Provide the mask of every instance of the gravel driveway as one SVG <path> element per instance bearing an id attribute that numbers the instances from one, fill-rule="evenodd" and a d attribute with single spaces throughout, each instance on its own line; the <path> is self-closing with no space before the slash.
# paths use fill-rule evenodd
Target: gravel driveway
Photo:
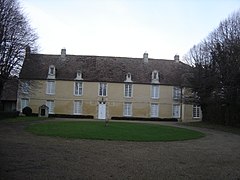
<path id="1" fill-rule="evenodd" d="M 228 133 L 218 131 L 196 128 L 192 128 L 206 133 L 206 137 L 200 139 L 175 142 L 128 142 L 84 140 L 75 140 L 59 138 L 36 136 L 24 131 L 24 127 L 30 122 L 24 122 L 12 123 L 0 122 L 0 178 L 5 180 L 8 179 L 65 179 L 162 179 L 233 179 L 240 180 L 240 136 Z"/>

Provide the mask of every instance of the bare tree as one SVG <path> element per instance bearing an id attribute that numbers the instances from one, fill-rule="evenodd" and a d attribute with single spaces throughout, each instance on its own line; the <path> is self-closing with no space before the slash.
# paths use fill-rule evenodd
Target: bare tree
<path id="1" fill-rule="evenodd" d="M 18 75 L 19 72 L 23 63 L 26 48 L 30 49 L 30 46 L 35 52 L 37 49 L 36 42 L 37 36 L 33 30 L 30 26 L 28 21 L 23 12 L 17 0 L 0 0 L 0 98 L 1 96 L 4 84 L 9 77 L 13 75 Z"/>
<path id="2" fill-rule="evenodd" d="M 193 89 L 199 97 L 199 102 L 202 108 L 203 114 L 203 120 L 218 122 L 226 124 L 239 124 L 240 119 L 240 115 L 239 111 L 240 107 L 240 10 L 239 10 L 220 23 L 218 28 L 213 31 L 206 39 L 197 45 L 194 46 L 185 57 L 185 61 L 192 65 L 194 68 L 194 72 L 191 80 L 193 87 Z"/>

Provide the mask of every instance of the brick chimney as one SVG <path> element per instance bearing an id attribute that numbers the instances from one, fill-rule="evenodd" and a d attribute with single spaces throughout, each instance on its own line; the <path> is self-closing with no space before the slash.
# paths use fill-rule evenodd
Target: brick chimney
<path id="1" fill-rule="evenodd" d="M 144 63 L 148 63 L 148 53 L 146 51 L 143 55 L 143 57 Z"/>
<path id="2" fill-rule="evenodd" d="M 66 59 L 66 49 L 64 48 L 62 49 L 61 50 L 61 59 L 64 60 Z"/>
<path id="3" fill-rule="evenodd" d="M 29 45 L 27 45 L 25 49 L 25 55 L 26 57 L 30 55 L 31 53 L 31 49 Z"/>
<path id="4" fill-rule="evenodd" d="M 174 61 L 178 63 L 180 58 L 179 59 L 179 55 L 175 55 L 174 57 Z"/>

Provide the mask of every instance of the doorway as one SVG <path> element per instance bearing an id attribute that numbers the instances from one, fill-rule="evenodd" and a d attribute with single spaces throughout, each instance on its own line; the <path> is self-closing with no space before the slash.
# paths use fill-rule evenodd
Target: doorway
<path id="1" fill-rule="evenodd" d="M 98 109 L 98 119 L 106 119 L 106 102 L 99 102 Z"/>

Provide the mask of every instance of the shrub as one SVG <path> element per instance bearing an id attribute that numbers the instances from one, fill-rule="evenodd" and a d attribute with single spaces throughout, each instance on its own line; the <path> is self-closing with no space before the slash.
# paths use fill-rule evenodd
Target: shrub
<path id="1" fill-rule="evenodd" d="M 32 109 L 31 108 L 27 106 L 28 107 L 23 108 L 22 113 L 26 115 L 27 116 L 31 116 L 32 114 Z"/>

